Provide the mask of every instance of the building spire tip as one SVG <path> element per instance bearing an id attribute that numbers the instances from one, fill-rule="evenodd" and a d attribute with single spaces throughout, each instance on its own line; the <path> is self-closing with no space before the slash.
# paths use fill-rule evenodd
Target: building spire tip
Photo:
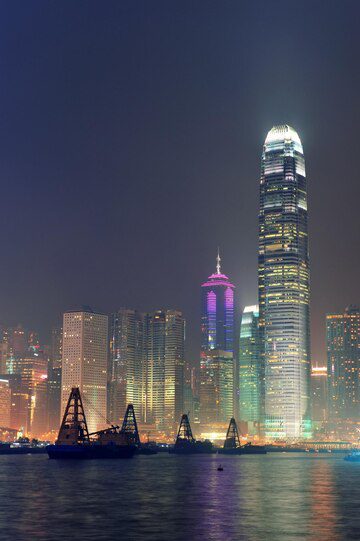
<path id="1" fill-rule="evenodd" d="M 221 260 L 219 250 L 219 246 L 218 248 L 217 257 L 216 259 L 217 263 L 216 268 L 216 272 L 217 274 L 221 274 Z"/>

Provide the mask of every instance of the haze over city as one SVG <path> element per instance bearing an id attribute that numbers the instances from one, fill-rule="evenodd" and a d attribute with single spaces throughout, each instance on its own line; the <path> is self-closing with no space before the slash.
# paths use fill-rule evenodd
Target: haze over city
<path id="1" fill-rule="evenodd" d="M 264 2 L 107 2 L 99 8 L 99 2 L 30 2 L 4 3 L 0 12 L 2 75 L 0 109 L 2 132 L 0 155 L 3 174 L 1 229 L 4 262 L 0 270 L 1 295 L 0 322 L 11 325 L 21 321 L 26 327 L 38 329 L 46 342 L 52 325 L 61 322 L 61 312 L 85 303 L 108 313 L 123 305 L 149 311 L 163 307 L 181 309 L 187 321 L 187 359 L 199 359 L 200 283 L 215 270 L 215 253 L 220 245 L 223 270 L 235 284 L 237 308 L 257 302 L 257 242 L 260 159 L 265 136 L 274 124 L 290 123 L 301 137 L 306 158 L 310 224 L 312 362 L 325 365 L 325 313 L 340 310 L 359 299 L 359 234 L 357 148 L 359 72 L 356 68 L 359 54 L 358 3 L 346 2 L 340 11 L 338 2 L 306 2 L 296 4 Z"/>

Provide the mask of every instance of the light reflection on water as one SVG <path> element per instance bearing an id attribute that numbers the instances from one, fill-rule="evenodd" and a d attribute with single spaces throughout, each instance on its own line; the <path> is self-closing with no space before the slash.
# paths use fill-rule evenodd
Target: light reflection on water
<path id="1" fill-rule="evenodd" d="M 44 456 L 0 456 L 0 515 L 1 541 L 32 539 L 51 541 L 67 539 L 79 541 L 118 539 L 123 541 L 220 540 L 279 541 L 306 540 L 338 541 L 344 539 L 360 539 L 360 464 L 346 463 L 341 455 L 274 454 L 263 456 L 221 457 L 224 471 L 216 471 L 221 458 L 214 455 L 180 457 L 172 455 L 140 456 L 128 461 L 59 462 L 49 460 Z"/>

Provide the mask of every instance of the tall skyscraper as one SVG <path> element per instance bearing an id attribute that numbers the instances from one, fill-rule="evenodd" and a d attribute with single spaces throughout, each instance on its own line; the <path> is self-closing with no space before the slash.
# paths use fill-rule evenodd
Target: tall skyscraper
<path id="1" fill-rule="evenodd" d="M 201 285 L 202 297 L 202 317 L 201 332 L 202 336 L 200 366 L 200 419 L 202 424 L 207 424 L 226 421 L 225 417 L 231 412 L 231 418 L 234 408 L 233 392 L 234 386 L 234 361 L 233 357 L 234 347 L 234 286 L 226 275 L 221 273 L 220 258 L 219 253 L 217 259 L 216 272 L 208 277 L 207 281 Z M 228 392 L 231 387 L 231 396 Z"/>
<path id="2" fill-rule="evenodd" d="M 133 309 L 122 308 L 111 315 L 110 326 L 110 370 L 109 399 L 109 420 L 117 425 L 122 421 L 128 403 L 133 403 L 138 420 L 143 421 L 145 416 L 145 387 L 144 338 L 144 315 Z"/>
<path id="3" fill-rule="evenodd" d="M 221 260 L 218 253 L 217 259 L 216 272 L 208 277 L 207 281 L 202 284 L 202 316 L 201 333 L 202 337 L 201 350 L 203 354 L 211 350 L 216 349 L 229 352 L 233 352 L 234 348 L 234 291 L 235 287 L 226 275 L 221 273 Z"/>
<path id="4" fill-rule="evenodd" d="M 360 419 L 360 311 L 358 307 L 354 306 L 349 306 L 343 314 L 330 314 L 326 316 L 327 365 L 328 383 L 329 419 L 333 420 Z"/>
<path id="5" fill-rule="evenodd" d="M 263 420 L 264 396 L 264 371 L 263 358 L 261 354 L 261 347 L 259 327 L 259 309 L 257 305 L 245 307 L 241 320 L 239 344 L 239 419 L 248 423 L 250 432 L 254 431 L 258 433 L 260 424 Z"/>
<path id="6" fill-rule="evenodd" d="M 304 156 L 301 141 L 296 131 L 288 125 L 280 125 L 272 128 L 267 135 L 263 149 L 261 170 L 259 226 L 259 258 L 258 262 L 259 284 L 259 322 L 262 335 L 262 342 L 265 370 L 265 435 L 271 439 L 296 439 L 310 437 L 311 427 L 309 407 L 310 387 L 309 264 L 307 220 L 307 193 Z"/>
<path id="7" fill-rule="evenodd" d="M 172 428 L 176 426 L 183 411 L 184 385 L 184 357 L 185 321 L 181 312 L 174 310 L 161 310 L 146 315 L 145 339 L 146 357 L 146 422 L 155 423 L 158 428 Z"/>
<path id="8" fill-rule="evenodd" d="M 84 403 L 89 431 L 93 432 L 103 428 L 106 424 L 107 408 L 107 374 L 108 332 L 108 316 L 88 310 L 64 312 L 63 319 L 62 381 L 61 392 L 61 415 L 64 411 L 72 387 L 79 387 Z"/>

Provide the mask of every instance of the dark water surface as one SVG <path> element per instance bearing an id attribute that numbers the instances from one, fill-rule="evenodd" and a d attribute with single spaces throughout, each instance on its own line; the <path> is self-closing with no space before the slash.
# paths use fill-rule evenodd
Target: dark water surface
<path id="1" fill-rule="evenodd" d="M 0 456 L 0 541 L 47 540 L 117 540 L 121 541 L 222 540 L 290 540 L 327 540 L 360 539 L 360 463 L 346 463 L 341 455 L 273 454 L 263 456 L 220 457 L 225 471 L 218 473 L 219 457 L 215 455 L 184 457 L 162 454 L 155 456 L 139 456 L 131 460 L 75 462 L 49 461 L 46 456 Z"/>

